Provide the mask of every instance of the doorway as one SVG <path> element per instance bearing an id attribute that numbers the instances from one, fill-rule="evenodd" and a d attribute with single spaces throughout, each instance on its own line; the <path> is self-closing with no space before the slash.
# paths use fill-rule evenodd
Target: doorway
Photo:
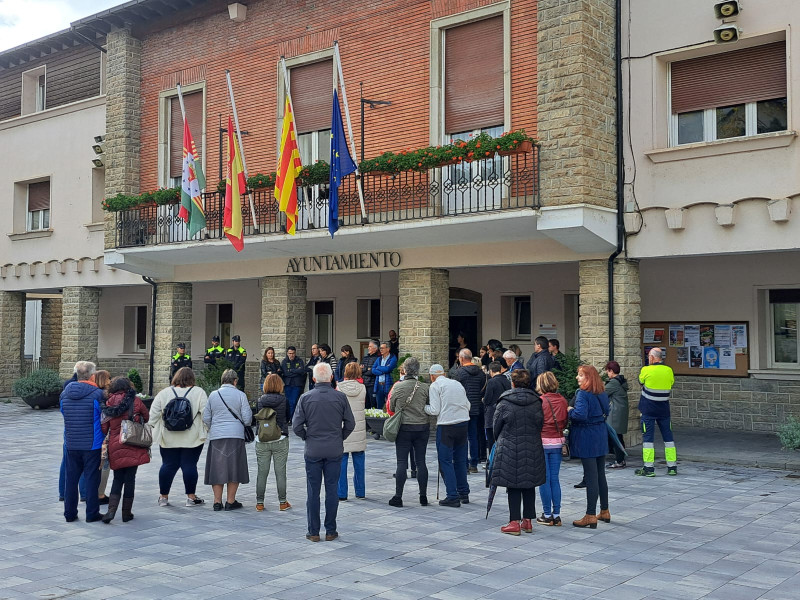
<path id="1" fill-rule="evenodd" d="M 468 348 L 472 351 L 473 355 L 477 355 L 478 349 L 482 343 L 482 295 L 476 291 L 460 288 L 450 288 L 449 315 L 449 354 L 447 367 L 452 367 L 456 360 L 456 351 L 458 347 L 458 334 L 463 333 Z"/>

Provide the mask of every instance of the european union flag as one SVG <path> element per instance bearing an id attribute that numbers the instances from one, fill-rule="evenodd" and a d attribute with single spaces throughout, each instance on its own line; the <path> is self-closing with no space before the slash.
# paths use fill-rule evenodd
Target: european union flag
<path id="1" fill-rule="evenodd" d="M 339 105 L 337 89 L 333 90 L 333 101 L 330 154 L 331 158 L 330 164 L 329 195 L 329 223 L 328 228 L 332 239 L 339 226 L 338 189 L 344 177 L 356 171 L 356 165 L 352 158 L 348 149 L 347 142 L 343 127 L 342 117 Z"/>

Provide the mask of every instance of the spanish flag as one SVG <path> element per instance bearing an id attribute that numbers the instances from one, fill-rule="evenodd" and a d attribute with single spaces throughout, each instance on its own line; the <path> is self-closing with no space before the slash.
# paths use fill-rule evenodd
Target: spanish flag
<path id="1" fill-rule="evenodd" d="M 285 105 L 280 150 L 274 195 L 279 204 L 279 211 L 286 213 L 286 229 L 288 234 L 295 235 L 298 211 L 296 176 L 300 174 L 302 167 L 296 136 L 296 129 L 290 102 L 287 95 Z"/>
<path id="2" fill-rule="evenodd" d="M 246 184 L 240 151 L 236 140 L 235 129 L 230 116 L 227 130 L 229 155 L 226 184 L 223 231 L 238 253 L 242 250 L 244 245 L 243 234 L 241 197 L 246 188 Z"/>

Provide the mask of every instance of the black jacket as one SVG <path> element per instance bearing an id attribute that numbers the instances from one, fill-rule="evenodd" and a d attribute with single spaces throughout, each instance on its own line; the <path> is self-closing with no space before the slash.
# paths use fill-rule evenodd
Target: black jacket
<path id="1" fill-rule="evenodd" d="M 265 407 L 272 408 L 276 413 L 276 419 L 277 425 L 281 430 L 283 435 L 288 435 L 287 414 L 287 406 L 288 402 L 286 398 L 283 394 L 270 393 L 261 396 L 257 405 L 257 411 Z"/>
<path id="2" fill-rule="evenodd" d="M 239 375 L 240 379 L 243 377 L 247 355 L 246 351 L 241 345 L 238 349 L 230 348 L 225 352 L 225 359 L 229 361 L 232 365 L 232 367 Z"/>
<path id="3" fill-rule="evenodd" d="M 363 382 L 368 392 L 368 394 L 373 390 L 376 377 L 371 370 L 376 361 L 380 358 L 380 352 L 376 352 L 374 355 L 370 354 L 365 355 L 361 361 Z"/>
<path id="4" fill-rule="evenodd" d="M 469 365 L 458 368 L 453 378 L 461 383 L 465 390 L 470 403 L 470 415 L 479 415 L 483 410 L 482 398 L 486 381 L 486 376 L 482 369 L 474 365 Z"/>
<path id="5" fill-rule="evenodd" d="M 506 391 L 511 390 L 511 382 L 502 374 L 487 379 L 486 389 L 484 393 L 483 403 L 485 408 L 484 427 L 490 430 L 493 426 L 493 422 L 496 406 L 501 395 Z"/>
<path id="6" fill-rule="evenodd" d="M 524 388 L 513 388 L 501 395 L 495 412 L 493 429 L 496 442 L 491 484 L 511 488 L 532 488 L 546 483 L 546 468 L 541 437 L 543 422 L 542 400 L 532 390 Z"/>
<path id="7" fill-rule="evenodd" d="M 340 382 L 344 380 L 344 372 L 347 365 L 352 362 L 357 362 L 357 358 L 353 357 L 349 358 L 341 358 L 338 363 L 336 368 L 334 371 L 334 375 L 337 382 Z"/>
<path id="8" fill-rule="evenodd" d="M 189 356 L 184 354 L 183 356 L 176 354 L 172 356 L 170 375 L 170 382 L 175 374 L 179 369 L 183 367 L 187 367 L 192 368 L 192 361 Z"/>
<path id="9" fill-rule="evenodd" d="M 284 358 L 281 364 L 285 386 L 304 388 L 306 381 L 306 367 L 303 359 L 296 356 L 294 360 L 290 361 L 288 357 Z"/>
<path id="10" fill-rule="evenodd" d="M 535 389 L 536 385 L 536 380 L 538 376 L 548 371 L 552 371 L 556 366 L 554 357 L 546 350 L 535 353 L 531 356 L 526 366 L 527 370 L 530 372 L 531 380 L 531 389 Z"/>
<path id="11" fill-rule="evenodd" d="M 308 381 L 308 387 L 309 391 L 314 389 L 315 384 L 313 380 L 313 367 L 321 361 L 321 355 L 314 356 L 312 355 L 306 363 L 306 370 Z"/>
<path id="12" fill-rule="evenodd" d="M 262 386 L 264 381 L 269 374 L 276 374 L 282 377 L 283 375 L 283 371 L 280 363 L 276 358 L 274 362 L 269 362 L 262 359 L 260 363 L 261 381 Z"/>

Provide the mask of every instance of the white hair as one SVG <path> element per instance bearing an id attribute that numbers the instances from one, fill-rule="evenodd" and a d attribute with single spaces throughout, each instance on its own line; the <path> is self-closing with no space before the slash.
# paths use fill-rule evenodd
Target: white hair
<path id="1" fill-rule="evenodd" d="M 660 361 L 663 358 L 661 349 L 659 348 L 652 348 L 649 353 L 649 355 L 656 359 Z"/>
<path id="2" fill-rule="evenodd" d="M 75 364 L 74 371 L 77 377 L 75 378 L 79 381 L 88 381 L 95 372 L 96 366 L 93 362 L 85 361 L 80 361 Z"/>
<path id="3" fill-rule="evenodd" d="M 314 366 L 313 371 L 313 377 L 316 383 L 326 383 L 332 381 L 332 369 L 328 363 L 319 363 Z"/>
<path id="4" fill-rule="evenodd" d="M 506 350 L 503 355 L 504 360 L 505 359 L 510 359 L 515 360 L 517 359 L 517 355 L 511 350 Z"/>

